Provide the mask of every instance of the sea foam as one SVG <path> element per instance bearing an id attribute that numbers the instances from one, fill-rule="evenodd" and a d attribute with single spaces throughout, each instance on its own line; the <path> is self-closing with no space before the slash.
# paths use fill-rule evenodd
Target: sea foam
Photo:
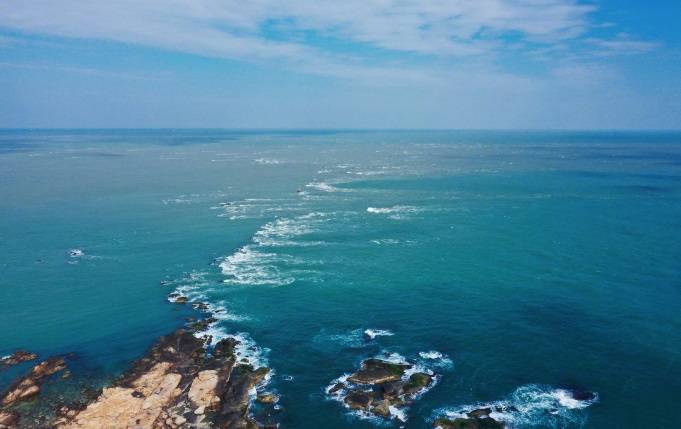
<path id="1" fill-rule="evenodd" d="M 435 417 L 460 418 L 465 418 L 468 413 L 476 409 L 487 408 L 491 409 L 490 417 L 511 427 L 526 427 L 560 428 L 568 426 L 579 426 L 584 423 L 586 417 L 582 410 L 599 401 L 598 395 L 594 394 L 593 398 L 585 400 L 574 399 L 569 390 L 543 385 L 529 384 L 518 388 L 505 399 L 491 402 L 484 402 L 470 405 L 446 408 L 436 411 Z"/>

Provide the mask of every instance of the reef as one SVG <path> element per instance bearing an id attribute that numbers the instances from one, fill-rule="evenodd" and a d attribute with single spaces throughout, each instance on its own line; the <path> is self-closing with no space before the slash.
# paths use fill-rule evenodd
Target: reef
<path id="1" fill-rule="evenodd" d="M 42 362 L 34 366 L 28 374 L 14 382 L 1 397 L 0 402 L 3 411 L 20 402 L 25 401 L 39 394 L 43 383 L 47 378 L 59 372 L 66 370 L 66 364 L 63 357 L 53 357 Z"/>
<path id="2" fill-rule="evenodd" d="M 23 350 L 18 350 L 11 355 L 6 356 L 0 359 L 0 370 L 25 362 L 37 359 L 37 354 Z"/>
<path id="3" fill-rule="evenodd" d="M 363 360 L 360 368 L 352 374 L 335 380 L 326 390 L 331 397 L 343 403 L 346 407 L 364 414 L 389 419 L 406 420 L 404 410 L 417 398 L 435 384 L 436 376 L 429 370 L 420 370 L 413 364 L 406 362 L 397 362 L 374 358 Z"/>

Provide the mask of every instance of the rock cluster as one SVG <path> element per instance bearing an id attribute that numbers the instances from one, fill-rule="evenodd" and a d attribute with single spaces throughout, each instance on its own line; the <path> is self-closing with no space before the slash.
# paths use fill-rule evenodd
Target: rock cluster
<path id="1" fill-rule="evenodd" d="M 28 361 L 37 359 L 37 354 L 23 350 L 17 350 L 16 352 L 9 356 L 4 357 L 0 359 L 0 370 Z"/>
<path id="2" fill-rule="evenodd" d="M 491 408 L 480 408 L 468 412 L 465 417 L 451 419 L 445 418 L 440 418 L 435 420 L 434 425 L 435 428 L 446 429 L 504 429 L 506 425 L 490 417 L 492 410 Z"/>
<path id="3" fill-rule="evenodd" d="M 346 378 L 342 378 L 327 388 L 327 393 L 333 397 L 341 401 L 349 408 L 369 414 L 386 418 L 400 418 L 400 413 L 396 412 L 409 405 L 416 397 L 430 388 L 435 382 L 434 374 L 429 371 L 425 372 L 414 371 L 413 365 L 408 363 L 397 363 L 385 360 L 372 358 L 363 361 L 360 369 Z"/>
<path id="4" fill-rule="evenodd" d="M 34 366 L 28 375 L 14 382 L 2 396 L 0 400 L 0 405 L 5 408 L 14 405 L 18 402 L 34 397 L 40 392 L 40 386 L 48 377 L 66 369 L 65 360 L 61 357 L 53 357 L 42 362 Z"/>
<path id="5" fill-rule="evenodd" d="M 156 345 L 112 386 L 104 389 L 98 398 L 81 409 L 65 409 L 60 412 L 61 416 L 55 426 L 62 429 L 107 428 L 113 429 L 130 428 L 142 429 L 181 428 L 256 428 L 261 426 L 249 411 L 251 399 L 249 394 L 268 374 L 269 368 L 253 368 L 247 364 L 235 362 L 234 347 L 238 344 L 235 339 L 230 338 L 219 341 L 213 350 L 209 350 L 204 339 L 197 338 L 191 330 L 178 330 L 172 334 L 161 338 Z"/>

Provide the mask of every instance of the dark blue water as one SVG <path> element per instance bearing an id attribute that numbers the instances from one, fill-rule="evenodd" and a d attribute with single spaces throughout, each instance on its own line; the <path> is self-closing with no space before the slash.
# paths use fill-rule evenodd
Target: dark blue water
<path id="1" fill-rule="evenodd" d="M 436 415 L 459 412 L 480 404 L 511 404 L 519 411 L 502 417 L 511 427 L 680 428 L 681 356 L 681 134 L 659 133 L 468 132 L 140 131 L 0 131 L 0 296 L 5 308 L 0 313 L 0 355 L 21 347 L 47 355 L 75 352 L 73 383 L 108 381 L 163 334 L 183 325 L 185 317 L 197 315 L 189 307 L 167 302 L 167 294 L 175 290 L 211 305 L 221 321 L 210 330 L 216 335 L 236 335 L 256 346 L 247 358 L 267 363 L 276 371 L 269 385 L 282 396 L 279 420 L 285 428 L 366 428 L 387 424 L 353 415 L 323 392 L 329 382 L 355 369 L 362 359 L 391 352 L 437 373 L 440 381 L 406 412 L 406 428 L 428 428 Z M 571 402 L 561 389 L 584 388 L 598 393 L 597 403 Z M 362 332 L 368 328 L 392 333 L 365 342 Z M 26 367 L 0 374 L 3 386 Z"/>

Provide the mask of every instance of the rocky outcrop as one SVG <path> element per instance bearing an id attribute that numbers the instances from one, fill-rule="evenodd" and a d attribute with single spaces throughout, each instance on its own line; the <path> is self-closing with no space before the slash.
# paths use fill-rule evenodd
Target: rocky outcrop
<path id="1" fill-rule="evenodd" d="M 18 350 L 11 355 L 4 357 L 0 359 L 0 370 L 19 364 L 25 362 L 37 359 L 37 354 L 23 350 Z"/>
<path id="2" fill-rule="evenodd" d="M 435 428 L 446 429 L 504 429 L 505 425 L 502 423 L 487 416 L 478 418 L 469 416 L 469 418 L 457 418 L 453 419 L 441 418 L 435 420 L 434 425 Z"/>
<path id="3" fill-rule="evenodd" d="M 79 410 L 64 410 L 55 427 L 63 429 L 108 428 L 112 429 L 133 428 L 137 429 L 184 428 L 258 428 L 257 420 L 250 414 L 251 391 L 269 372 L 268 368 L 256 368 L 235 362 L 234 347 L 239 343 L 231 338 L 220 341 L 212 350 L 208 348 L 204 339 L 197 338 L 192 330 L 180 330 L 159 340 L 156 345 L 112 386 L 104 389 L 97 399 Z"/>
<path id="4" fill-rule="evenodd" d="M 55 357 L 46 360 L 33 367 L 29 374 L 13 383 L 5 393 L 0 400 L 0 405 L 7 407 L 11 406 L 19 402 L 36 396 L 40 391 L 40 387 L 46 378 L 66 369 L 65 360 L 61 357 Z"/>
<path id="5" fill-rule="evenodd" d="M 16 413 L 7 411 L 0 411 L 0 429 L 5 429 L 14 428 L 18 421 L 18 416 Z"/>
<path id="6" fill-rule="evenodd" d="M 380 384 L 397 381 L 401 379 L 407 369 L 412 367 L 408 364 L 394 363 L 378 359 L 367 359 L 362 364 L 362 368 L 350 376 L 348 380 L 355 383 L 364 384 Z"/>
<path id="7" fill-rule="evenodd" d="M 385 418 L 402 420 L 404 416 L 403 409 L 407 407 L 419 396 L 435 384 L 435 375 L 431 372 L 415 372 L 412 364 L 405 362 L 395 362 L 373 358 L 363 361 L 359 370 L 347 377 L 338 379 L 329 386 L 326 391 L 333 398 L 341 402 L 350 409 Z"/>

